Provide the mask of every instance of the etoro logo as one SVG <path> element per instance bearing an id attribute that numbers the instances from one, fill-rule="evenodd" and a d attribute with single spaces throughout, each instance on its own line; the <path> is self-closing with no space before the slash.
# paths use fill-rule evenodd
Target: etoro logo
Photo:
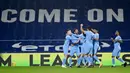
<path id="1" fill-rule="evenodd" d="M 56 45 L 58 46 L 54 45 L 21 45 L 22 42 L 18 42 L 20 43 L 16 43 L 11 46 L 14 48 L 20 48 L 22 52 L 23 50 L 24 52 L 28 51 L 32 51 L 30 52 L 37 51 L 39 49 L 43 49 L 45 51 L 43 52 L 48 52 L 52 49 L 57 52 L 64 51 L 62 49 L 63 45 Z"/>
<path id="2" fill-rule="evenodd" d="M 19 49 L 20 47 L 21 51 L 26 52 L 30 51 L 33 52 L 38 51 L 38 49 L 43 49 L 45 51 L 43 52 L 48 52 L 52 49 L 57 52 L 59 52 L 63 51 L 62 47 L 64 46 L 62 45 L 22 45 L 21 46 L 22 42 L 18 42 L 20 43 L 16 43 L 11 46 L 14 48 L 15 48 Z M 100 44 L 101 48 L 106 48 L 111 46 L 109 44 L 105 42 L 101 42 L 101 46 Z M 99 48 L 99 50 L 100 50 L 100 49 Z"/>
<path id="3" fill-rule="evenodd" d="M 23 42 L 18 42 L 20 43 L 13 44 L 12 47 L 15 48 L 21 48 L 22 51 L 37 51 L 38 47 L 39 46 L 31 45 L 19 45 Z"/>

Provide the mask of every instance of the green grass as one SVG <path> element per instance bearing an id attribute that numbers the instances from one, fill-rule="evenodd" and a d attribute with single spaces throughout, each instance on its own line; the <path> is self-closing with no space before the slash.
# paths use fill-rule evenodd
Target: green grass
<path id="1" fill-rule="evenodd" d="M 66 68 L 62 68 L 59 66 L 50 66 L 52 67 L 46 66 L 41 67 L 43 66 L 39 67 L 0 67 L 0 73 L 130 73 L 130 66 L 128 66 L 125 68 L 121 66 L 120 66 L 114 68 L 108 67 L 97 68 L 99 67 L 89 68 L 78 68 L 74 67 L 72 68 L 68 68 L 64 69 Z"/>

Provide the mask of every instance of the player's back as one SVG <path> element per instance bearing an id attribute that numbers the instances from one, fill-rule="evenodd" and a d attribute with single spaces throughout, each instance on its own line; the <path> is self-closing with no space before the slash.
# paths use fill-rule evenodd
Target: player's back
<path id="1" fill-rule="evenodd" d="M 91 43 L 92 44 L 93 43 L 93 39 L 94 35 L 93 32 L 89 31 L 85 31 L 86 37 L 85 39 L 86 43 Z"/>

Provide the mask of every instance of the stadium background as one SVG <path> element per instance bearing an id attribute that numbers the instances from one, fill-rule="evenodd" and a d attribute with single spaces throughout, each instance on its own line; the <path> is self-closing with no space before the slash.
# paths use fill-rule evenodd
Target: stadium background
<path id="1" fill-rule="evenodd" d="M 45 61 L 45 64 L 49 64 L 51 66 L 54 62 L 56 57 L 57 61 L 55 62 L 59 65 L 61 62 L 61 60 L 58 60 L 63 58 L 62 50 L 62 47 L 65 36 L 65 30 L 69 28 L 70 29 L 78 28 L 79 30 L 79 24 L 84 23 L 82 24 L 87 24 L 99 30 L 100 35 L 100 45 L 104 45 L 101 42 L 105 42 L 111 46 L 105 47 L 101 47 L 103 48 L 99 51 L 102 56 L 101 59 L 104 60 L 104 65 L 111 65 L 111 53 L 113 49 L 112 42 L 109 41 L 110 37 L 114 37 L 114 31 L 119 30 L 123 39 L 122 50 L 122 58 L 129 63 L 130 61 L 130 51 L 129 47 L 130 41 L 130 36 L 129 31 L 130 31 L 129 27 L 130 21 L 129 23 L 130 17 L 130 4 L 129 6 L 130 1 L 114 0 L 63 0 L 13 0 L 15 1 L 9 0 L 1 0 L 0 3 L 0 17 L 2 17 L 2 11 L 8 9 L 13 9 L 17 11 L 17 14 L 15 14 L 11 15 L 9 12 L 8 18 L 17 17 L 17 19 L 14 23 L 2 22 L 0 19 L 0 51 L 1 55 L 0 60 L 0 65 L 3 66 L 11 66 L 11 63 L 14 62 L 16 63 L 16 66 L 30 66 L 30 61 L 34 61 L 33 62 L 33 64 L 39 64 L 44 65 L 43 62 Z M 47 22 L 46 18 L 44 23 L 39 23 L 38 21 L 38 17 L 39 9 L 47 9 L 48 13 L 51 13 L 53 9 L 59 9 L 60 11 L 60 22 L 55 22 L 52 18 L 52 22 Z M 28 23 L 22 22 L 21 23 L 19 19 L 20 15 L 20 11 L 24 9 L 33 9 L 36 13 L 35 17 L 35 21 Z M 87 14 L 89 9 L 101 9 L 103 12 L 103 20 L 100 22 L 91 22 L 88 20 L 88 16 Z M 107 9 L 112 9 L 116 14 L 118 9 L 123 9 L 124 15 L 124 21 L 122 22 L 117 21 L 114 17 L 112 21 L 113 22 L 107 22 Z M 75 17 L 70 19 L 75 19 L 78 21 L 76 22 L 64 22 L 64 9 L 77 9 L 77 12 L 75 13 Z M 30 59 L 30 55 L 33 55 L 33 59 L 31 60 Z M 119 61 L 118 63 L 117 61 L 117 65 L 120 65 Z M 28 20 L 28 13 L 26 15 Z M 57 60 L 57 55 L 59 56 L 58 59 Z M 48 58 L 50 60 L 44 60 Z M 96 19 L 96 15 L 95 13 L 95 17 Z M 45 56 L 45 59 L 43 57 Z M 13 44 L 18 44 L 16 45 Z M 38 66 L 40 65 L 35 65 Z"/>

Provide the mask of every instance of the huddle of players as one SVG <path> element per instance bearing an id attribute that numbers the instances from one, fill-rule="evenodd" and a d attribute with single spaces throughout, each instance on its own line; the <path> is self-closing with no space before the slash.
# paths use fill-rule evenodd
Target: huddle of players
<path id="1" fill-rule="evenodd" d="M 71 31 L 72 30 L 67 30 L 65 40 L 63 47 L 64 57 L 62 63 L 62 67 L 65 68 L 66 68 L 66 62 L 69 57 L 69 66 L 71 69 L 72 65 L 72 58 L 75 53 L 76 53 L 77 59 L 77 67 L 80 68 L 80 65 L 82 61 L 85 67 L 88 65 L 88 67 L 93 67 L 93 58 L 99 63 L 99 67 L 102 67 L 102 64 L 96 55 L 97 55 L 97 52 L 99 48 L 100 50 L 99 41 L 99 35 L 97 30 L 95 29 L 90 28 L 92 27 L 87 27 L 87 30 L 84 30 L 83 28 L 83 24 L 80 24 L 80 29 L 82 33 L 80 34 L 78 33 L 78 29 L 75 29 L 73 34 Z M 121 37 L 119 36 L 119 32 L 116 32 L 117 37 L 115 39 L 111 38 L 111 39 L 114 43 L 114 49 L 112 55 L 112 67 L 116 66 L 115 65 L 115 60 L 114 56 L 115 57 L 120 61 L 123 63 L 124 63 L 124 68 L 127 65 L 125 61 L 123 61 L 120 57 L 119 59 L 120 53 L 120 49 L 121 51 L 120 44 L 122 41 Z M 79 47 L 80 49 L 81 47 L 81 53 L 80 51 Z M 70 53 L 67 52 L 70 50 Z"/>

